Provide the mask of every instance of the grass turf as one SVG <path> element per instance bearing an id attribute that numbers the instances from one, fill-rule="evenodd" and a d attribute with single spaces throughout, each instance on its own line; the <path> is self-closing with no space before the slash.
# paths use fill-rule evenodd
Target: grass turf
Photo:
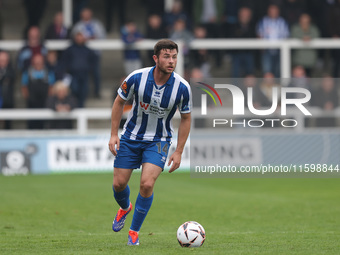
<path id="1" fill-rule="evenodd" d="M 114 233 L 111 229 L 111 223 L 118 208 L 113 199 L 111 186 L 112 178 L 110 174 L 80 174 L 0 177 L 0 254 L 177 254 L 332 254 L 340 254 L 340 179 L 192 179 L 188 173 L 177 173 L 173 174 L 163 173 L 156 184 L 154 202 L 141 230 L 139 247 L 126 247 L 128 228 L 131 222 L 132 214 L 128 217 L 125 228 L 120 233 Z M 200 222 L 206 230 L 207 240 L 201 248 L 181 248 L 176 241 L 176 232 L 179 225 L 188 220 L 194 220 Z M 134 203 L 138 191 L 139 175 L 134 173 L 130 181 L 131 199 Z"/>

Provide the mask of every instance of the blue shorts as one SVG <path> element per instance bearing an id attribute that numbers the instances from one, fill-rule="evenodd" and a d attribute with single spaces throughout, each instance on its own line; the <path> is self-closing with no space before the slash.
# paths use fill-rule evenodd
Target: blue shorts
<path id="1" fill-rule="evenodd" d="M 120 143 L 120 148 L 117 152 L 117 155 L 114 162 L 114 167 L 118 168 L 129 169 L 133 169 L 140 168 L 142 163 L 151 163 L 157 165 L 163 169 L 166 161 L 170 145 L 170 142 L 166 141 L 138 141 L 121 138 Z"/>

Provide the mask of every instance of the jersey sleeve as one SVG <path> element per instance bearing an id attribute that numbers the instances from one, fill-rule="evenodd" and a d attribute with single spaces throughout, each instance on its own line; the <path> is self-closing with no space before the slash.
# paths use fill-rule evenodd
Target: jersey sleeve
<path id="1" fill-rule="evenodd" d="M 189 85 L 187 85 L 183 90 L 182 97 L 181 95 L 181 100 L 179 105 L 179 109 L 180 113 L 190 113 L 192 109 L 192 97 L 191 90 Z"/>
<path id="2" fill-rule="evenodd" d="M 134 87 L 135 81 L 135 76 L 133 75 L 129 75 L 123 82 L 119 88 L 118 91 L 118 95 L 123 99 L 127 101 L 128 100 L 130 100 L 133 94 Z"/>

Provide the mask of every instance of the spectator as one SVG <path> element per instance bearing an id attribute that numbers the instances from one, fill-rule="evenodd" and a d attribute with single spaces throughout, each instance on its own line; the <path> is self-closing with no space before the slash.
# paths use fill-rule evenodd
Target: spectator
<path id="1" fill-rule="evenodd" d="M 191 50 L 190 53 L 191 63 L 195 63 L 193 67 L 195 67 L 199 68 L 202 73 L 204 77 L 208 78 L 211 77 L 210 71 L 211 67 L 210 62 L 210 55 L 207 49 L 199 49 L 197 50 Z M 207 35 L 207 32 L 204 26 L 196 26 L 194 30 L 194 38 L 199 39 L 205 39 Z"/>
<path id="2" fill-rule="evenodd" d="M 310 86 L 308 78 L 306 74 L 306 72 L 303 66 L 295 66 L 292 71 L 292 77 L 291 82 L 289 86 L 292 87 L 296 87 L 310 89 Z"/>
<path id="3" fill-rule="evenodd" d="M 194 82 L 202 82 L 205 77 L 204 76 L 204 75 L 199 68 L 193 68 L 191 71 L 190 79 L 194 79 Z"/>
<path id="4" fill-rule="evenodd" d="M 277 5 L 270 5 L 268 8 L 268 15 L 263 18 L 259 23 L 257 29 L 257 33 L 260 38 L 268 40 L 277 40 L 286 39 L 289 35 L 289 31 L 288 26 L 286 22 L 283 18 L 279 16 L 280 12 Z M 262 54 L 262 71 L 265 73 L 272 72 L 276 77 L 280 77 L 280 51 L 275 49 L 271 49 L 269 50 L 265 50 Z"/>
<path id="5" fill-rule="evenodd" d="M 73 24 L 75 24 L 80 20 L 80 16 L 81 12 L 87 5 L 89 1 L 90 0 L 74 0 L 72 1 L 73 9 L 72 17 L 73 21 Z"/>
<path id="6" fill-rule="evenodd" d="M 35 55 L 41 55 L 45 58 L 47 54 L 47 50 L 41 41 L 40 32 L 39 28 L 34 26 L 29 29 L 28 34 L 28 38 L 25 45 L 21 48 L 18 54 L 17 65 L 18 69 L 22 72 L 26 70 L 28 70 L 27 69 L 31 63 L 31 61 Z"/>
<path id="7" fill-rule="evenodd" d="M 84 35 L 80 32 L 77 32 L 74 36 L 73 42 L 71 46 L 67 48 L 63 54 L 62 59 L 60 63 L 60 69 L 62 74 L 64 75 L 68 74 L 72 76 L 71 87 L 71 93 L 77 99 L 79 108 L 84 107 L 88 92 L 88 85 L 89 73 L 93 72 L 96 61 L 96 55 L 94 51 L 89 48 L 85 45 L 86 39 Z"/>
<path id="8" fill-rule="evenodd" d="M 190 20 L 193 20 L 193 10 L 194 2 L 197 0 L 184 0 L 186 1 L 182 1 L 183 6 L 183 10 L 187 15 Z"/>
<path id="9" fill-rule="evenodd" d="M 59 62 L 58 58 L 58 54 L 57 51 L 48 51 L 46 59 L 46 64 L 47 68 L 55 74 L 56 81 L 64 78 L 62 74 L 58 64 Z M 61 60 L 61 57 L 60 58 Z"/>
<path id="10" fill-rule="evenodd" d="M 64 25 L 63 16 L 62 12 L 57 12 L 54 17 L 53 21 L 48 27 L 46 30 L 45 35 L 45 39 L 48 40 L 62 40 L 69 39 L 70 37 L 70 29 L 69 29 Z M 47 64 L 49 68 L 52 68 L 56 75 L 56 79 L 60 79 L 59 74 L 58 76 L 56 68 L 57 60 L 58 62 L 61 58 L 63 50 L 60 50 L 56 51 L 49 51 L 47 55 Z M 55 55 L 58 59 L 53 59 L 54 57 Z"/>
<path id="11" fill-rule="evenodd" d="M 193 84 L 197 84 L 197 82 L 204 82 L 205 77 L 200 68 L 195 67 L 191 69 L 190 76 L 190 82 L 191 86 L 193 86 Z M 202 101 L 201 103 L 201 98 L 202 92 L 200 89 L 192 87 L 192 106 L 195 108 L 197 108 L 201 107 Z M 206 118 L 195 118 L 195 120 L 193 124 L 195 128 L 205 128 L 208 121 Z M 213 102 L 210 102 L 213 100 L 208 100 L 208 107 L 213 107 Z"/>
<path id="12" fill-rule="evenodd" d="M 167 38 L 168 36 L 167 32 L 166 32 L 162 22 L 161 16 L 155 14 L 150 16 L 149 15 L 148 22 L 146 31 L 146 38 L 153 39 L 158 39 Z"/>
<path id="13" fill-rule="evenodd" d="M 244 92 L 245 96 L 245 100 L 244 102 L 247 107 L 248 105 L 248 89 L 252 88 L 252 97 L 250 98 L 251 104 L 254 108 L 258 110 L 265 109 L 269 109 L 274 105 L 273 98 L 273 87 L 279 87 L 279 84 L 276 83 L 274 75 L 271 73 L 266 73 L 263 78 L 259 83 L 255 76 L 252 74 L 247 75 L 242 81 L 243 86 L 241 88 Z M 265 118 L 260 119 L 265 123 L 263 127 L 279 127 L 278 123 L 272 123 L 266 122 Z M 277 106 L 281 102 L 277 102 Z M 247 122 L 250 118 L 246 118 Z"/>
<path id="14" fill-rule="evenodd" d="M 0 40 L 4 39 L 3 38 L 3 13 L 2 15 L 3 10 L 3 6 L 1 5 L 3 5 L 1 0 L 0 1 Z"/>
<path id="15" fill-rule="evenodd" d="M 304 88 L 311 92 L 313 92 L 309 77 L 307 77 L 306 72 L 303 66 L 295 66 L 292 71 L 292 76 L 288 85 L 290 87 Z M 305 118 L 305 125 L 306 127 L 310 126 L 314 126 L 314 119 L 309 118 Z M 292 93 L 291 97 L 298 98 L 303 98 L 306 96 L 300 93 Z M 312 104 L 313 96 L 312 99 L 308 102 L 304 104 L 308 105 L 312 105 Z"/>
<path id="16" fill-rule="evenodd" d="M 335 85 L 335 81 L 333 77 L 327 75 L 323 77 L 320 88 L 316 90 L 315 96 L 314 98 L 315 106 L 317 106 L 324 110 L 333 110 L 334 108 L 338 107 L 338 100 L 339 102 L 338 96 L 338 92 Z"/>
<path id="17" fill-rule="evenodd" d="M 133 44 L 139 41 L 143 38 L 142 34 L 138 31 L 135 22 L 131 21 L 128 21 L 125 25 L 122 30 L 122 39 L 125 44 L 124 57 L 124 63 L 125 71 L 126 75 L 127 75 L 137 69 L 138 69 L 142 68 L 142 64 L 139 51 L 131 48 L 131 45 L 133 48 Z"/>
<path id="18" fill-rule="evenodd" d="M 279 87 L 280 85 L 276 83 L 274 74 L 269 72 L 264 74 L 262 81 L 260 84 L 259 89 L 260 94 L 258 95 L 260 100 L 261 100 L 260 103 L 261 107 L 271 107 L 273 104 L 273 87 Z"/>
<path id="19" fill-rule="evenodd" d="M 162 23 L 162 21 L 161 16 L 157 15 L 158 14 L 154 14 L 150 16 L 149 15 L 148 22 L 146 32 L 146 38 L 151 39 L 159 39 L 166 38 L 169 36 L 168 35 Z M 154 52 L 153 50 L 149 50 L 148 53 L 149 62 L 150 62 L 152 66 L 154 63 L 153 57 Z"/>
<path id="20" fill-rule="evenodd" d="M 324 76 L 321 83 L 321 87 L 314 92 L 314 106 L 316 106 L 326 111 L 330 111 L 335 109 L 335 108 L 339 106 L 339 102 L 338 91 L 335 84 L 335 80 L 331 76 L 327 75 L 325 76 Z M 318 127 L 326 127 L 335 126 L 336 122 L 335 118 L 329 117 L 324 117 L 322 118 L 317 118 L 316 122 Z"/>
<path id="21" fill-rule="evenodd" d="M 84 8 L 81 12 L 81 20 L 75 24 L 74 29 L 73 27 L 72 33 L 73 35 L 79 32 L 80 32 L 84 35 L 86 39 L 105 39 L 106 35 L 105 30 L 101 22 L 93 18 L 93 14 L 91 9 L 87 8 Z"/>
<path id="22" fill-rule="evenodd" d="M 207 32 L 207 38 L 218 38 L 220 33 L 220 26 L 222 19 L 223 9 L 224 11 L 223 4 L 223 0 L 195 0 L 194 8 L 195 24 L 199 24 L 205 27 Z M 218 51 L 213 51 L 215 58 L 216 64 L 218 67 L 221 66 L 222 60 L 222 54 Z"/>
<path id="23" fill-rule="evenodd" d="M 306 42 L 319 37 L 319 31 L 317 27 L 311 24 L 311 17 L 307 14 L 302 14 L 299 20 L 299 24 L 293 25 L 291 33 L 291 37 L 300 39 Z M 298 49 L 293 51 L 292 61 L 293 65 L 299 65 L 304 67 L 308 76 L 311 76 L 311 72 L 317 61 L 317 51 L 314 49 Z"/>
<path id="24" fill-rule="evenodd" d="M 331 13 L 333 9 L 334 9 L 336 4 L 336 0 L 325 0 L 321 1 L 317 0 L 309 0 L 307 1 L 309 13 L 315 22 L 318 27 L 322 37 L 326 38 L 327 37 L 332 37 L 332 32 L 331 32 L 333 25 L 337 26 L 337 24 L 332 24 L 331 19 Z"/>
<path id="25" fill-rule="evenodd" d="M 40 22 L 43 16 L 47 4 L 47 0 L 23 0 L 23 2 L 25 9 L 27 17 L 27 25 L 24 31 L 24 38 L 26 38 L 27 32 L 31 27 L 39 27 Z"/>
<path id="26" fill-rule="evenodd" d="M 50 50 L 50 52 L 49 50 L 47 54 L 46 61 L 47 67 L 55 73 L 55 71 L 57 67 L 58 61 L 57 56 L 57 52 L 52 50 Z"/>
<path id="27" fill-rule="evenodd" d="M 247 7 L 251 9 L 253 14 L 254 23 L 257 24 L 267 13 L 268 8 L 270 4 L 274 4 L 275 1 L 269 0 L 256 0 L 258 1 L 250 0 L 241 0 L 241 2 L 239 5 L 243 7 Z"/>
<path id="28" fill-rule="evenodd" d="M 309 79 L 306 74 L 306 72 L 303 66 L 295 66 L 292 71 L 292 77 L 289 86 L 291 87 L 304 88 L 310 91 L 311 91 L 311 87 Z M 297 94 L 294 95 L 295 98 L 299 98 L 303 97 L 303 95 Z"/>
<path id="29" fill-rule="evenodd" d="M 69 39 L 70 37 L 70 32 L 68 28 L 64 25 L 63 16 L 62 12 L 59 12 L 55 14 L 53 21 L 54 22 L 50 24 L 46 30 L 45 37 L 45 39 L 57 40 L 62 39 Z"/>
<path id="30" fill-rule="evenodd" d="M 196 67 L 195 67 L 191 69 L 190 76 L 190 83 L 193 84 L 197 85 L 198 82 L 205 82 L 205 78 L 204 75 L 200 69 Z M 201 106 L 201 98 L 202 92 L 200 89 L 192 87 L 192 97 L 193 101 L 192 104 L 194 108 L 202 107 Z M 197 120 L 202 123 L 204 123 L 204 120 L 202 119 L 198 119 L 196 120 L 195 121 L 195 127 L 197 127 Z M 209 102 L 209 106 L 212 106 L 213 103 L 209 99 L 208 104 Z M 200 126 L 203 126 L 203 124 L 200 124 Z"/>
<path id="31" fill-rule="evenodd" d="M 242 89 L 245 96 L 245 106 L 249 105 L 248 104 L 248 92 L 247 94 L 248 88 L 252 88 L 253 90 L 253 94 L 252 101 L 254 108 L 258 109 L 262 107 L 263 106 L 263 102 L 267 102 L 267 99 L 259 88 L 256 77 L 252 74 L 247 74 L 242 81 L 243 86 L 240 88 Z"/>
<path id="32" fill-rule="evenodd" d="M 195 24 L 197 25 L 200 24 L 204 26 L 208 32 L 207 37 L 211 38 L 215 38 L 219 37 L 219 25 L 222 19 L 222 15 L 224 10 L 223 5 L 223 0 L 209 0 L 211 1 L 203 0 L 195 0 L 194 5 Z"/>
<path id="33" fill-rule="evenodd" d="M 27 104 L 27 108 L 33 109 L 38 108 L 46 108 L 46 101 L 48 97 L 51 93 L 53 84 L 54 84 L 55 80 L 54 74 L 48 70 L 45 64 L 43 56 L 38 54 L 33 57 L 31 66 L 27 70 L 23 72 L 22 77 L 22 94 L 25 99 Z M 28 122 L 28 129 L 42 129 L 44 126 L 44 121 L 40 120 L 32 120 Z"/>
<path id="34" fill-rule="evenodd" d="M 282 14 L 285 19 L 290 27 L 295 24 L 298 23 L 300 17 L 306 10 L 306 0 L 284 0 L 283 5 L 283 9 Z"/>
<path id="35" fill-rule="evenodd" d="M 336 0 L 334 5 L 332 9 L 330 10 L 330 14 L 328 26 L 330 33 L 330 37 L 339 39 L 340 37 L 340 0 Z M 333 64 L 333 76 L 335 77 L 339 77 L 340 73 L 339 74 L 340 68 L 340 50 L 338 49 L 334 49 L 336 50 L 332 50 Z"/>
<path id="36" fill-rule="evenodd" d="M 166 30 L 168 33 L 172 30 L 176 20 L 181 19 L 185 21 L 188 28 L 189 26 L 190 28 L 189 20 L 187 15 L 183 10 L 182 2 L 179 0 L 175 0 L 173 4 L 171 12 L 168 12 L 164 14 L 164 21 Z"/>
<path id="37" fill-rule="evenodd" d="M 93 18 L 93 15 L 92 11 L 88 8 L 84 8 L 81 12 L 81 20 L 77 23 L 73 29 L 72 33 L 74 34 L 78 32 L 80 32 L 84 35 L 86 39 L 104 39 L 106 36 L 105 30 L 101 22 Z M 101 55 L 99 51 L 95 51 L 96 55 L 95 63 L 94 67 L 95 67 L 93 74 L 94 78 L 94 86 L 95 84 L 94 93 L 96 98 L 100 98 L 101 80 L 101 72 L 100 74 L 101 66 Z"/>
<path id="38" fill-rule="evenodd" d="M 199 85 L 199 82 L 207 83 L 206 77 L 204 75 L 200 68 L 195 67 L 191 69 L 190 76 L 190 83 L 192 87 L 192 106 L 195 108 L 200 108 L 202 104 L 201 99 L 202 92 L 205 93 L 196 85 Z M 210 123 L 209 124 L 209 119 L 205 118 L 198 118 L 200 117 L 196 118 L 193 124 L 195 128 L 202 128 L 207 127 Z M 214 102 L 208 98 L 207 103 L 207 107 L 210 108 L 214 108 L 215 106 Z M 194 83 L 196 87 L 194 89 Z"/>
<path id="39" fill-rule="evenodd" d="M 236 24 L 237 26 L 239 14 L 240 0 L 223 0 L 224 2 L 223 6 L 224 8 L 222 19 L 222 28 L 221 37 L 225 37 L 226 38 L 232 37 L 232 34 L 235 29 Z"/>
<path id="40" fill-rule="evenodd" d="M 69 91 L 69 87 L 65 85 L 62 81 L 58 81 L 54 84 L 53 95 L 49 96 L 47 102 L 47 107 L 55 111 L 60 113 L 64 113 L 72 111 L 76 106 L 76 101 L 74 97 L 70 95 Z M 72 120 L 68 119 L 62 119 L 58 120 L 54 120 L 50 122 L 50 128 L 55 129 L 72 129 L 73 125 L 72 124 Z"/>
<path id="41" fill-rule="evenodd" d="M 233 67 L 232 65 L 232 76 L 236 78 L 241 77 L 247 74 L 250 74 L 254 72 L 254 52 L 251 50 L 236 50 L 232 52 Z M 238 18 L 238 22 L 231 34 L 231 38 L 241 38 L 243 39 L 248 38 L 256 38 L 254 22 L 253 24 L 252 20 L 252 10 L 246 7 L 244 7 L 239 10 Z"/>
<path id="42" fill-rule="evenodd" d="M 161 15 L 159 16 L 163 17 L 165 7 L 164 0 L 142 0 L 143 6 L 145 6 L 147 10 L 147 14 L 148 16 L 156 14 L 157 15 Z"/>
<path id="43" fill-rule="evenodd" d="M 173 29 L 170 33 L 170 39 L 174 41 L 178 40 L 182 40 L 184 42 L 183 51 L 184 56 L 187 56 L 189 52 L 189 45 L 193 38 L 193 36 L 190 31 L 186 28 L 186 24 L 184 20 L 180 19 L 177 19 L 173 27 Z"/>
<path id="44" fill-rule="evenodd" d="M 0 55 L 0 109 L 4 109 L 13 108 L 14 106 L 14 88 L 15 74 L 10 63 L 10 57 L 8 53 L 1 50 Z M 6 129 L 10 129 L 11 127 L 11 122 L 9 121 L 5 121 L 4 124 L 4 128 Z"/>
<path id="45" fill-rule="evenodd" d="M 106 0 L 105 3 L 105 14 L 106 12 L 105 18 L 106 32 L 110 32 L 112 28 L 112 15 L 115 10 L 118 15 L 118 31 L 120 31 L 120 28 L 125 24 L 126 18 L 126 8 L 128 1 L 126 0 L 123 1 L 119 0 Z"/>

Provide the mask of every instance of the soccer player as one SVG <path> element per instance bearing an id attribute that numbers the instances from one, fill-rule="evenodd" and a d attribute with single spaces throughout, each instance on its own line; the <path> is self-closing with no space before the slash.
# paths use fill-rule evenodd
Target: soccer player
<path id="1" fill-rule="evenodd" d="M 139 245 L 138 233 L 153 201 L 153 190 L 155 182 L 163 170 L 166 161 L 172 135 L 172 129 L 171 120 L 178 108 L 181 115 L 181 119 L 178 131 L 178 137 L 176 150 L 170 157 L 168 163 L 170 173 L 174 171 L 180 166 L 183 149 L 189 134 L 191 123 L 191 92 L 189 84 L 179 75 L 174 72 L 177 63 L 178 45 L 171 40 L 163 39 L 155 44 L 153 58 L 156 66 L 137 70 L 128 75 L 120 87 L 112 108 L 111 125 L 111 137 L 109 143 L 109 150 L 116 156 L 114 164 L 113 183 L 114 198 L 120 206 L 112 226 L 113 231 L 118 232 L 124 227 L 126 217 L 132 209 L 132 204 L 129 199 L 130 191 L 128 183 L 133 170 L 142 166 L 139 195 L 136 200 L 134 213 L 128 236 L 128 245 Z M 132 98 L 134 99 L 133 105 L 125 124 L 120 139 L 117 134 L 125 102 Z"/>

